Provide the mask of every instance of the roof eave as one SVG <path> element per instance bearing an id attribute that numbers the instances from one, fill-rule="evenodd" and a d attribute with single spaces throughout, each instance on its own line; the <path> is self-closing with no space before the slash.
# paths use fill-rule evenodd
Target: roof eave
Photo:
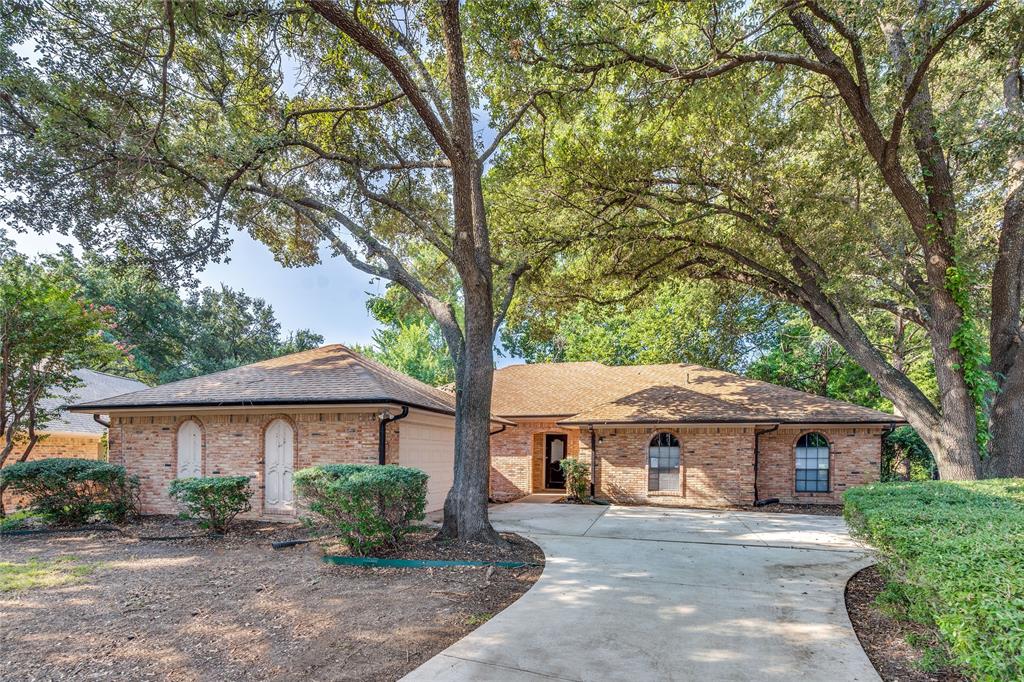
<path id="1" fill-rule="evenodd" d="M 896 424 L 907 424 L 906 420 L 901 418 L 882 420 L 783 420 L 766 418 L 745 420 L 731 419 L 716 420 L 712 419 L 705 419 L 689 421 L 685 420 L 594 420 L 590 419 L 572 420 L 562 420 L 555 423 L 559 425 L 572 426 L 623 426 L 636 425 L 649 426 L 653 425 L 668 426 L 682 425 L 687 426 L 714 425 L 718 426 L 729 425 L 794 425 L 813 426 L 817 425 L 882 426 L 890 426 Z"/>
<path id="2" fill-rule="evenodd" d="M 196 403 L 192 402 L 111 406 L 82 404 L 67 407 L 68 411 L 79 413 L 98 414 L 113 414 L 127 412 L 184 410 L 195 409 L 210 410 L 240 408 L 257 409 L 264 407 L 324 407 L 353 405 L 360 406 L 385 405 L 406 406 L 448 416 L 455 416 L 454 409 L 443 409 L 411 402 L 386 399 L 358 399 L 345 401 L 252 401 L 209 403 Z M 511 426 L 516 426 L 516 422 L 493 414 L 489 422 Z"/>
<path id="3" fill-rule="evenodd" d="M 364 399 L 332 400 L 259 400 L 212 402 L 171 402 L 144 404 L 114 405 L 106 405 L 99 403 L 86 403 L 69 406 L 67 411 L 79 413 L 106 414 L 131 411 L 135 412 L 150 410 L 183 410 L 195 408 L 217 409 L 275 407 L 286 407 L 290 406 L 305 407 L 359 405 L 404 405 L 436 413 L 454 416 L 455 412 L 454 408 L 442 408 L 411 401 L 404 401 L 387 398 L 368 398 Z"/>

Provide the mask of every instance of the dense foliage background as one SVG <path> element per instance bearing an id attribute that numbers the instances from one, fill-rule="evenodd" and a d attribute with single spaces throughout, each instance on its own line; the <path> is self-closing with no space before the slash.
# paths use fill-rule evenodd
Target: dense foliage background
<path id="1" fill-rule="evenodd" d="M 92 355 L 82 363 L 90 368 L 136 378 L 151 384 L 164 383 L 234 367 L 285 354 L 323 345 L 323 337 L 306 328 L 284 334 L 271 306 L 265 301 L 224 285 L 219 288 L 194 286 L 178 288 L 161 280 L 155 272 L 141 265 L 115 264 L 87 250 L 79 259 L 67 248 L 57 254 L 43 257 L 34 267 L 63 284 L 73 298 L 103 311 L 107 321 L 102 336 L 113 352 Z M 8 248 L 5 259 L 18 257 Z"/>

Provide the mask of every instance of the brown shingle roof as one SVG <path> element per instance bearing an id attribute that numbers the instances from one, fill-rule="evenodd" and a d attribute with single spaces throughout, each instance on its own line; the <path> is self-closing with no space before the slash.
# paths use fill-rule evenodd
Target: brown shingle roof
<path id="1" fill-rule="evenodd" d="M 544 363 L 507 366 L 495 372 L 492 393 L 492 412 L 502 416 L 572 416 L 588 408 L 621 396 L 624 392 L 619 379 L 611 374 L 608 367 L 597 362 L 572 362 L 568 363 Z"/>
<path id="2" fill-rule="evenodd" d="M 560 363 L 510 366 L 495 372 L 493 407 L 495 414 L 512 418 L 530 416 L 564 417 L 561 423 L 656 423 L 717 422 L 854 423 L 882 423 L 903 422 L 898 416 L 696 365 L 677 364 L 610 367 L 590 361 L 586 363 Z"/>
<path id="3" fill-rule="evenodd" d="M 146 407 L 193 406 L 224 406 L 306 404 L 329 404 L 395 402 L 447 414 L 454 414 L 455 396 L 414 379 L 363 356 L 340 344 L 336 344 L 267 360 L 237 368 L 166 384 L 105 399 L 78 404 L 73 407 L 81 411 Z"/>
<path id="4" fill-rule="evenodd" d="M 718 399 L 676 386 L 656 385 L 623 395 L 619 398 L 588 409 L 567 419 L 562 419 L 561 423 L 672 423 L 713 421 L 718 422 L 745 422 L 750 420 L 750 412 Z"/>

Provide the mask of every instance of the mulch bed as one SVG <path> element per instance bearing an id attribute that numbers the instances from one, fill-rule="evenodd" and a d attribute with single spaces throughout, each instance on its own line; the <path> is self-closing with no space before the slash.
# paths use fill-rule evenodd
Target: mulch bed
<path id="1" fill-rule="evenodd" d="M 513 533 L 500 533 L 505 543 L 504 547 L 494 545 L 465 542 L 458 543 L 436 538 L 437 530 L 427 528 L 408 534 L 403 544 L 398 547 L 374 552 L 373 556 L 382 558 L 428 560 L 454 560 L 498 562 L 519 561 L 544 565 L 544 555 L 538 546 L 522 537 Z M 346 545 L 336 542 L 329 541 L 324 543 L 324 553 L 345 556 L 350 555 Z M 385 570 L 418 570 L 416 569 L 381 569 Z"/>
<path id="2" fill-rule="evenodd" d="M 886 682 L 960 682 L 967 679 L 961 672 L 948 668 L 930 672 L 921 669 L 922 652 L 908 642 L 908 637 L 918 636 L 927 640 L 932 635 L 925 627 L 915 623 L 895 620 L 876 606 L 875 601 L 887 582 L 876 566 L 870 566 L 856 573 L 848 582 L 845 594 L 847 611 L 860 642 L 879 675 Z"/>
<path id="3" fill-rule="evenodd" d="M 843 505 L 821 504 L 798 504 L 774 503 L 761 506 L 754 506 L 752 505 L 740 507 L 744 511 L 752 511 L 778 513 L 805 514 L 827 516 L 842 516 L 843 510 Z"/>
<path id="4" fill-rule="evenodd" d="M 7 536 L 0 538 L 3 561 L 64 559 L 99 566 L 77 584 L 0 594 L 0 679 L 209 680 L 315 679 L 320 680 L 396 680 L 462 637 L 519 598 L 538 580 L 543 566 L 522 568 L 466 567 L 418 569 L 335 566 L 322 562 L 324 551 L 338 550 L 327 540 L 274 551 L 270 542 L 309 537 L 310 530 L 297 524 L 244 522 L 226 537 L 211 537 L 193 524 L 170 517 L 147 517 L 142 523 L 111 532 Z M 507 533 L 504 549 L 434 540 L 434 532 L 423 529 L 389 555 L 404 558 L 510 560 L 544 564 L 541 550 L 526 539 Z M 180 535 L 189 537 L 171 540 L 144 539 Z"/>

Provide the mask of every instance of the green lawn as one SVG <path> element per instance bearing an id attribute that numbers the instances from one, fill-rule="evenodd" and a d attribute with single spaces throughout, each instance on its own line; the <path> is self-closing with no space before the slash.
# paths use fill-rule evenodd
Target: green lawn
<path id="1" fill-rule="evenodd" d="M 73 556 L 65 556 L 50 560 L 31 559 L 25 562 L 0 562 L 0 592 L 10 592 L 36 588 L 55 587 L 77 583 L 95 571 L 100 565 L 94 562 L 80 562 Z"/>
<path id="2" fill-rule="evenodd" d="M 854 533 L 879 550 L 881 568 L 890 581 L 880 600 L 891 613 L 932 627 L 941 652 L 977 680 L 1024 680 L 1024 478 L 967 482 L 883 483 L 855 488 L 845 493 L 845 515 Z"/>

